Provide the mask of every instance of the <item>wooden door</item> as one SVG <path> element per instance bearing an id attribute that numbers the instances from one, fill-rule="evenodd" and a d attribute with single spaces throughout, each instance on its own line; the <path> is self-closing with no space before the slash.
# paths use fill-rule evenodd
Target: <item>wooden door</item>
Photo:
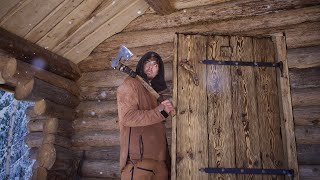
<path id="1" fill-rule="evenodd" d="M 279 104 L 279 96 L 277 84 L 277 72 L 276 67 L 262 67 L 227 65 L 206 65 L 198 61 L 206 59 L 224 61 L 275 62 L 275 45 L 270 37 L 211 36 L 178 34 L 176 40 L 176 54 L 174 64 L 174 96 L 177 113 L 173 130 L 173 179 L 187 180 L 226 179 L 283 179 L 283 176 L 242 175 L 222 174 L 207 174 L 198 170 L 201 168 L 210 167 L 233 168 L 250 168 L 279 169 L 286 168 L 284 149 L 281 130 L 281 120 Z M 188 70 L 180 64 L 184 62 L 192 68 Z M 198 81 L 193 77 L 196 73 Z"/>

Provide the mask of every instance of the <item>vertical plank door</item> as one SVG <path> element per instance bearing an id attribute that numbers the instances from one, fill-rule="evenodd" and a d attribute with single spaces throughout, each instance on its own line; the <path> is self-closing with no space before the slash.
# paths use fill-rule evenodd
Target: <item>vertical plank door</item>
<path id="1" fill-rule="evenodd" d="M 198 170 L 202 168 L 210 167 L 229 168 L 244 168 L 277 169 L 287 168 L 287 161 L 284 150 L 284 143 L 281 131 L 281 112 L 279 102 L 281 102 L 277 80 L 277 67 L 266 67 L 231 65 L 216 65 L 204 64 L 199 61 L 204 60 L 232 61 L 249 62 L 276 62 L 275 47 L 271 37 L 253 37 L 177 34 L 175 42 L 175 59 L 173 68 L 174 80 L 174 99 L 177 112 L 173 125 L 173 142 L 172 147 L 173 160 L 172 179 L 190 180 L 197 179 L 201 180 L 216 179 L 284 179 L 284 176 L 264 175 L 207 174 Z M 198 76 L 198 84 L 194 80 L 194 74 Z M 190 68 L 184 68 L 181 64 L 186 65 Z"/>

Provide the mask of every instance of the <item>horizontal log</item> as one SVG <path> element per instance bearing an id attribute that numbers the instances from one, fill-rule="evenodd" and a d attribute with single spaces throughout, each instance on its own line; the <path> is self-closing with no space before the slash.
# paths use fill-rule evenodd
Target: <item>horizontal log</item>
<path id="1" fill-rule="evenodd" d="M 33 120 L 29 120 L 27 124 L 28 133 L 29 132 L 40 132 L 38 131 L 42 132 L 43 130 L 43 125 L 46 120 L 47 119 L 31 119 Z"/>
<path id="2" fill-rule="evenodd" d="M 74 131 L 78 132 L 82 132 L 95 130 L 99 131 L 106 130 L 115 130 L 119 129 L 118 119 L 118 115 L 116 114 L 110 114 L 112 115 L 108 115 L 103 118 L 93 118 L 95 117 L 80 118 L 73 121 L 73 125 Z"/>
<path id="3" fill-rule="evenodd" d="M 19 80 L 26 79 L 30 79 L 33 77 L 35 77 L 55 86 L 64 89 L 75 96 L 79 96 L 79 90 L 75 82 L 69 79 L 64 78 L 60 76 L 32 65 L 15 59 L 11 59 L 4 68 L 2 73 L 3 77 L 6 81 L 11 83 L 15 85 L 16 86 Z"/>
<path id="4" fill-rule="evenodd" d="M 320 165 L 300 165 L 299 168 L 300 178 L 304 180 L 318 180 L 320 176 Z"/>
<path id="5" fill-rule="evenodd" d="M 163 15 L 167 15 L 172 13 L 176 10 L 175 9 L 171 4 L 169 0 L 159 0 L 155 1 L 151 0 L 146 0 L 146 1 L 153 10 L 158 14 Z"/>
<path id="6" fill-rule="evenodd" d="M 320 27 L 319 18 L 318 21 L 313 23 L 304 23 L 306 24 L 300 26 L 296 26 L 295 28 L 285 30 L 287 48 L 291 49 L 292 48 L 307 47 L 312 46 L 316 46 L 320 45 L 320 35 L 318 32 Z"/>
<path id="7" fill-rule="evenodd" d="M 40 116 L 44 116 L 49 117 L 62 119 L 71 121 L 74 120 L 76 113 L 72 108 L 61 105 L 51 102 L 52 101 L 41 99 L 43 100 L 36 101 L 34 108 L 35 115 L 36 114 Z"/>
<path id="8" fill-rule="evenodd" d="M 54 118 L 50 118 L 46 120 L 43 126 L 43 132 L 46 134 L 55 134 L 66 137 L 71 137 L 71 136 L 73 132 L 72 122 L 70 121 Z"/>
<path id="9" fill-rule="evenodd" d="M 117 114 L 109 114 L 111 115 L 107 115 L 103 118 L 93 117 L 79 118 L 74 121 L 73 120 L 73 125 L 74 131 L 79 132 L 93 131 L 94 130 L 100 131 L 113 130 L 117 130 L 119 129 L 118 116 Z M 171 128 L 172 126 L 172 121 L 170 115 L 166 120 L 165 124 L 166 128 Z"/>
<path id="10" fill-rule="evenodd" d="M 79 63 L 78 65 L 81 71 L 83 72 L 98 71 L 106 69 L 113 69 L 111 66 L 111 61 L 117 56 L 119 49 L 114 49 L 116 50 L 107 51 L 103 51 L 95 53 L 95 51 L 92 52 L 89 57 Z M 122 63 L 130 67 L 135 67 L 138 62 L 143 55 L 147 52 L 152 51 L 157 52 L 161 57 L 164 63 L 171 62 L 173 61 L 173 43 L 163 43 L 165 44 L 160 44 L 147 46 L 132 48 L 130 48 L 130 50 L 133 54 L 129 61 L 125 61 Z"/>
<path id="11" fill-rule="evenodd" d="M 320 124 L 320 106 L 306 106 L 304 107 L 299 107 L 293 108 L 293 112 L 295 125 L 306 125 L 319 126 Z"/>
<path id="12" fill-rule="evenodd" d="M 319 165 L 320 163 L 320 155 L 319 157 L 320 144 L 298 144 L 297 147 L 298 163 L 302 165 Z"/>
<path id="13" fill-rule="evenodd" d="M 301 69 L 293 68 L 295 69 L 290 69 L 289 72 L 290 84 L 291 88 L 311 88 L 320 87 L 320 67 L 314 67 L 312 68 Z"/>
<path id="14" fill-rule="evenodd" d="M 120 180 L 120 177 L 116 178 L 104 177 L 100 178 L 94 177 L 81 177 L 81 180 Z"/>
<path id="15" fill-rule="evenodd" d="M 289 68 L 306 68 L 318 66 L 320 65 L 319 53 L 320 51 L 320 46 L 311 46 L 311 47 L 288 49 L 287 52 L 288 62 Z M 94 52 L 86 59 L 79 63 L 79 67 L 82 72 L 99 71 L 110 68 L 110 61 L 115 57 L 119 50 L 112 50 L 105 52 L 104 51 L 98 52 Z M 162 58 L 165 63 L 173 62 L 173 43 L 165 43 L 163 44 L 158 44 L 147 46 L 138 47 L 130 48 L 134 55 L 130 60 L 126 62 L 126 65 L 133 67 L 144 53 L 152 50 L 158 52 Z M 302 32 L 310 31 L 310 27 L 308 27 L 313 25 L 308 22 L 309 26 L 304 26 L 300 28 Z M 287 40 L 287 43 L 294 44 L 294 42 L 291 42 Z M 308 36 L 305 34 L 300 37 Z M 269 31 L 265 33 L 270 33 Z M 284 31 L 283 30 L 278 31 Z"/>
<path id="16" fill-rule="evenodd" d="M 122 84 L 124 80 L 128 75 L 117 70 L 106 70 L 102 71 L 92 72 L 83 73 L 82 77 L 77 81 L 77 85 L 78 84 L 80 88 L 87 87 L 116 87 Z M 168 64 L 164 64 L 165 74 L 165 80 L 167 81 L 171 81 L 172 79 L 172 63 L 166 63 Z"/>
<path id="17" fill-rule="evenodd" d="M 48 171 L 46 168 L 42 167 L 37 167 L 35 171 L 35 173 L 33 173 L 32 178 L 32 180 L 45 179 L 47 179 L 48 174 L 47 170 Z"/>
<path id="18" fill-rule="evenodd" d="M 52 144 L 43 144 L 39 149 L 38 157 L 37 159 L 39 167 L 43 167 L 49 170 L 66 170 L 73 167 L 73 162 L 74 161 L 76 160 L 76 156 L 72 153 L 72 151 L 62 147 L 56 146 Z"/>
<path id="19" fill-rule="evenodd" d="M 6 84 L 0 84 L 0 90 L 8 92 L 13 93 L 15 92 L 15 88 L 16 87 L 12 86 Z M 3 78 L 3 82 L 5 83 L 5 81 Z"/>
<path id="20" fill-rule="evenodd" d="M 47 170 L 46 168 L 42 167 L 39 166 L 32 175 L 32 180 L 49 179 L 47 180 L 59 179 L 70 179 L 70 176 L 68 176 L 67 171 L 61 170 Z"/>
<path id="21" fill-rule="evenodd" d="M 51 134 L 43 134 L 43 132 L 30 132 L 32 133 L 28 133 L 25 137 L 25 141 L 28 147 L 31 148 L 35 147 L 39 147 L 43 144 L 55 144 L 67 148 L 71 146 L 71 140 L 62 136 Z"/>
<path id="22" fill-rule="evenodd" d="M 46 119 L 49 117 L 45 116 L 37 115 L 34 111 L 34 106 L 29 106 L 28 108 L 27 106 L 26 112 L 25 110 L 26 116 L 28 121 L 33 120 L 39 119 L 40 120 Z"/>
<path id="23" fill-rule="evenodd" d="M 8 53 L 13 55 L 17 59 L 25 62 L 39 67 L 45 65 L 44 69 L 53 73 L 75 81 L 81 76 L 80 71 L 77 66 L 77 65 L 63 57 L 59 55 L 53 53 L 48 50 L 26 40 L 1 28 L 0 31 L 0 49 L 4 50 Z"/>
<path id="24" fill-rule="evenodd" d="M 50 134 L 44 133 L 43 136 L 43 140 L 42 144 L 52 144 L 67 148 L 70 148 L 71 146 L 71 139 L 66 137 L 55 134 Z"/>
<path id="25" fill-rule="evenodd" d="M 5 84 L 11 87 L 16 87 L 11 83 L 7 84 L 9 83 L 7 82 L 6 81 L 3 77 L 3 72 L 8 63 L 12 60 L 13 60 L 15 59 L 5 54 L 1 51 L 0 54 L 0 83 L 1 85 Z"/>
<path id="26" fill-rule="evenodd" d="M 311 46 L 316 46 L 320 45 L 320 36 L 318 32 L 318 30 L 320 27 L 320 23 L 319 21 L 311 22 L 307 22 L 309 21 L 298 24 L 295 24 L 280 26 L 275 27 L 271 28 L 264 28 L 256 30 L 253 30 L 245 32 L 239 32 L 234 34 L 241 35 L 254 36 L 261 35 L 265 35 L 274 36 L 274 35 L 279 33 L 280 32 L 285 34 L 286 38 L 286 44 L 288 49 L 295 48 L 299 48 Z"/>
<path id="27" fill-rule="evenodd" d="M 280 10 L 284 11 L 289 9 L 305 7 L 320 4 L 316 1 L 302 1 L 296 0 L 282 1 L 284 2 L 269 0 L 252 2 L 251 0 L 244 0 L 240 1 L 232 1 L 228 3 L 221 3 L 216 5 L 206 6 L 191 8 L 187 10 L 181 10 L 177 12 L 165 16 L 161 16 L 154 14 L 146 14 L 137 18 L 130 23 L 122 32 L 134 31 L 138 31 L 156 29 L 162 29 L 166 28 L 183 26 L 192 25 L 206 24 L 214 22 L 225 21 L 231 19 L 235 19 L 245 17 L 254 16 L 258 16 L 262 14 L 268 14 L 276 12 Z"/>
<path id="28" fill-rule="evenodd" d="M 114 160 L 85 160 L 83 163 L 83 165 L 81 171 L 83 176 L 88 177 L 104 177 L 102 178 L 108 177 L 115 178 L 119 178 L 120 176 L 119 162 Z"/>
<path id="29" fill-rule="evenodd" d="M 291 90 L 292 100 L 292 105 L 293 107 L 306 106 L 320 105 L 320 87 L 315 87 L 317 88 L 309 88 L 293 89 Z"/>
<path id="30" fill-rule="evenodd" d="M 119 131 L 114 131 L 116 130 L 112 131 L 100 131 L 80 132 L 75 132 L 74 136 L 72 138 L 72 146 L 74 149 L 78 149 L 85 150 L 95 147 L 102 147 L 119 145 L 120 144 L 119 139 Z"/>
<path id="31" fill-rule="evenodd" d="M 317 5 L 312 7 L 302 8 L 276 12 L 252 17 L 246 17 L 224 21 L 200 23 L 196 25 L 190 25 L 174 28 L 167 28 L 151 30 L 120 33 L 107 39 L 98 46 L 95 50 L 96 52 L 101 51 L 110 51 L 117 48 L 119 44 L 125 44 L 129 48 L 142 46 L 146 46 L 171 42 L 173 43 L 173 41 L 176 32 L 196 32 L 201 33 L 208 32 L 216 34 L 246 34 L 248 31 L 252 35 L 276 33 L 281 29 L 293 28 L 293 29 L 297 28 L 297 25 L 306 22 L 310 25 L 314 26 L 311 22 L 319 21 L 320 13 L 320 9 Z M 259 30 L 263 29 L 263 31 Z M 320 34 L 318 33 L 314 35 Z"/>
<path id="32" fill-rule="evenodd" d="M 1 48 L 0 50 L 0 70 L 1 72 L 6 65 L 7 63 L 8 62 L 12 59 L 16 59 L 14 58 L 9 54 L 3 50 Z"/>
<path id="33" fill-rule="evenodd" d="M 29 133 L 26 135 L 24 141 L 25 139 L 25 142 L 29 148 L 38 147 L 40 147 L 42 144 L 43 139 L 43 135 L 42 132 L 32 132 L 30 133 Z"/>
<path id="34" fill-rule="evenodd" d="M 185 9 L 192 8 L 200 6 L 212 5 L 216 4 L 223 3 L 231 1 L 235 1 L 233 0 L 196 0 L 192 1 L 186 0 L 174 0 L 176 1 L 171 1 L 172 4 L 175 9 Z"/>
<path id="35" fill-rule="evenodd" d="M 39 148 L 37 147 L 32 147 L 34 148 L 30 148 L 29 151 L 28 158 L 32 160 L 36 160 L 38 155 Z"/>
<path id="36" fill-rule="evenodd" d="M 85 155 L 86 159 L 91 160 L 119 160 L 120 154 L 120 146 L 107 146 L 109 147 L 105 147 L 93 148 L 89 150 L 85 151 Z"/>
<path id="37" fill-rule="evenodd" d="M 296 126 L 295 129 L 296 140 L 297 144 L 320 144 L 320 127 L 318 126 Z"/>
<path id="38" fill-rule="evenodd" d="M 79 101 L 77 97 L 71 94 L 65 90 L 54 86 L 48 83 L 36 78 L 32 78 L 32 79 L 19 83 L 18 84 L 15 91 L 15 98 L 19 100 L 36 101 L 43 99 L 47 99 L 57 104 L 64 105 L 70 107 L 76 107 L 79 103 Z"/>
<path id="39" fill-rule="evenodd" d="M 2 85 L 6 83 L 6 82 L 2 75 L 2 72 L 0 70 L 0 85 Z M 3 89 L 2 87 L 1 89 Z"/>
<path id="40" fill-rule="evenodd" d="M 117 87 L 100 87 L 84 86 L 86 87 L 81 87 L 80 90 L 81 91 L 80 98 L 81 101 L 97 101 L 106 100 L 104 101 L 116 100 L 116 95 Z"/>
<path id="41" fill-rule="evenodd" d="M 77 115 L 77 117 L 81 118 L 84 117 L 95 117 L 102 118 L 107 117 L 111 114 L 116 114 L 117 112 L 117 102 L 113 100 L 114 101 L 84 101 L 79 104 L 76 109 Z"/>
<path id="42" fill-rule="evenodd" d="M 81 88 L 81 92 L 80 99 L 83 101 L 99 101 L 104 100 L 108 101 L 112 100 L 116 100 L 117 87 L 106 88 L 104 87 L 96 87 L 86 86 L 88 87 L 83 87 Z M 172 98 L 173 86 L 172 81 L 167 81 L 166 83 L 168 87 L 169 91 L 168 93 Z"/>
<path id="43" fill-rule="evenodd" d="M 320 46 L 313 46 L 309 47 L 302 48 L 288 49 L 287 51 L 288 67 L 291 68 L 308 68 L 313 67 L 320 66 Z"/>

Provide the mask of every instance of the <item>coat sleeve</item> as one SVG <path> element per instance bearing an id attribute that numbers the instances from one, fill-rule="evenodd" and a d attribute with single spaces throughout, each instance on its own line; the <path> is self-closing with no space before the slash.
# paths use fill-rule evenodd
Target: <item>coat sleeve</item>
<path id="1" fill-rule="evenodd" d="M 139 105 L 138 98 L 138 91 L 136 87 L 134 87 L 134 84 L 130 83 L 126 82 L 128 83 L 124 83 L 120 86 L 119 87 L 117 91 L 117 101 L 118 107 L 119 123 L 124 126 L 131 127 L 146 126 L 158 123 L 164 120 L 165 120 L 165 117 L 159 112 L 163 109 L 163 105 L 160 105 L 153 109 L 149 110 L 140 110 L 138 109 Z"/>

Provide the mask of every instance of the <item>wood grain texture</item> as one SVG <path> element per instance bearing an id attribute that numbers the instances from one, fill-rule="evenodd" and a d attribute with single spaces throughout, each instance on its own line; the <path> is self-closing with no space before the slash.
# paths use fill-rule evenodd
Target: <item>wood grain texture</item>
<path id="1" fill-rule="evenodd" d="M 312 67 L 314 68 L 310 68 L 298 69 L 297 68 L 291 69 L 289 70 L 290 82 L 291 89 L 292 88 L 313 88 L 320 87 L 320 67 Z"/>
<path id="2" fill-rule="evenodd" d="M 160 29 L 144 31 L 130 32 L 121 33 L 109 38 L 102 43 L 96 47 L 96 51 L 109 51 L 115 49 L 121 43 L 125 44 L 128 48 L 173 42 L 175 32 L 195 32 L 199 33 L 203 32 L 207 32 L 219 34 L 244 34 L 249 33 L 250 35 L 257 34 L 263 34 L 275 32 L 279 32 L 279 27 L 283 27 L 284 30 L 289 27 L 294 29 L 296 25 L 306 22 L 318 22 L 320 15 L 320 9 L 317 5 L 312 7 L 309 7 L 289 10 L 285 11 L 281 11 L 276 13 L 265 14 L 254 17 L 245 17 L 237 19 L 232 19 L 225 21 L 221 21 L 196 25 L 180 26 L 182 27 Z M 315 32 L 313 37 L 317 37 L 319 33 L 315 33 L 318 31 L 311 30 Z M 312 26 L 309 28 L 313 29 Z"/>
<path id="3" fill-rule="evenodd" d="M 300 167 L 299 165 L 299 170 L 301 173 L 300 177 L 302 178 L 300 179 L 307 180 L 318 180 L 320 176 L 320 166 L 318 165 L 301 165 Z"/>
<path id="4" fill-rule="evenodd" d="M 255 85 L 254 69 L 251 67 L 235 66 L 231 66 L 231 83 L 232 92 L 231 96 L 232 106 L 232 114 L 233 126 L 235 133 L 234 139 L 235 143 L 235 157 L 236 167 L 241 168 L 243 167 L 248 168 L 261 168 L 264 162 L 260 159 L 260 152 L 268 154 L 270 150 L 264 149 L 264 145 L 263 140 L 259 139 L 259 136 L 264 136 L 266 132 L 261 131 L 262 128 L 268 128 L 267 124 L 262 125 L 260 130 L 260 120 L 258 114 L 260 111 L 257 106 L 259 100 L 253 94 L 258 94 L 259 90 Z M 232 53 L 231 60 L 236 61 L 251 61 L 255 58 L 252 52 L 255 51 L 252 38 L 235 36 L 230 38 L 230 44 L 233 50 Z M 243 175 L 237 175 L 237 179 L 244 179 L 248 177 L 255 179 L 261 179 L 261 176 Z M 260 50 L 258 50 L 259 54 Z"/>
<path id="5" fill-rule="evenodd" d="M 297 145 L 298 161 L 300 165 L 319 165 L 320 163 L 320 158 L 319 154 L 320 144 L 299 144 Z"/>
<path id="6" fill-rule="evenodd" d="M 40 79 L 53 85 L 66 90 L 75 96 L 79 96 L 79 90 L 75 82 L 71 80 L 60 76 L 50 72 L 43 69 L 21 61 L 11 58 L 4 69 L 2 73 L 3 78 L 9 83 L 12 84 L 17 85 L 18 81 L 22 81 L 24 79 L 31 79 L 32 77 L 36 77 Z"/>
<path id="7" fill-rule="evenodd" d="M 99 51 L 97 52 L 93 51 L 90 55 L 89 57 L 82 61 L 78 64 L 79 67 L 82 72 L 99 71 L 106 69 L 113 69 L 111 66 L 111 62 L 117 55 L 119 51 L 119 49 L 114 49 L 116 50 L 108 51 Z M 164 63 L 172 62 L 173 58 L 173 43 L 165 43 L 163 44 L 159 44 L 148 46 L 138 47 L 134 48 L 130 48 L 130 50 L 133 54 L 133 56 L 127 61 L 121 62 L 124 64 L 130 67 L 135 67 L 140 59 L 146 52 L 153 51 L 158 53 L 161 57 Z"/>
<path id="8" fill-rule="evenodd" d="M 320 105 L 316 105 L 318 106 L 309 106 L 299 107 L 293 108 L 293 112 L 295 125 L 308 125 L 319 126 L 320 124 Z"/>
<path id="9" fill-rule="evenodd" d="M 17 11 L 10 16 L 10 19 L 7 19 L 7 21 L 3 21 L 0 23 L 1 27 L 2 27 L 15 34 L 21 37 L 25 35 L 43 19 L 61 3 L 65 0 L 53 0 L 49 2 L 44 1 L 40 0 L 33 0 L 23 6 Z M 25 17 L 30 17 L 28 18 Z"/>
<path id="10" fill-rule="evenodd" d="M 281 130 L 282 138 L 284 146 L 284 153 L 287 161 L 286 163 L 289 169 L 294 169 L 295 175 L 299 180 L 299 172 L 297 159 L 296 144 L 293 116 L 292 107 L 291 95 L 289 77 L 289 72 L 288 63 L 286 55 L 287 54 L 286 49 L 286 44 L 285 37 L 281 34 L 273 36 L 273 40 L 275 48 L 275 58 L 276 62 L 282 61 L 283 65 L 282 73 L 278 68 L 277 71 L 277 79 L 279 96 L 279 100 L 281 120 Z"/>
<path id="11" fill-rule="evenodd" d="M 42 132 L 31 132 L 33 133 L 28 133 L 24 138 L 25 142 L 29 148 L 36 147 L 40 147 L 42 143 L 43 137 Z"/>
<path id="12" fill-rule="evenodd" d="M 207 88 L 208 110 L 208 118 L 209 150 L 209 167 L 236 167 L 235 162 L 235 156 L 236 152 L 234 152 L 235 146 L 234 138 L 235 134 L 233 127 L 233 120 L 231 117 L 232 111 L 231 90 L 231 81 L 230 66 L 223 66 L 207 65 Z M 230 47 L 230 38 L 226 36 L 211 36 L 207 46 L 207 58 L 225 61 L 230 60 L 230 54 L 224 54 L 222 49 L 225 47 Z M 237 175 L 225 174 L 209 174 L 210 179 L 235 179 Z"/>
<path id="13" fill-rule="evenodd" d="M 128 75 L 124 73 L 117 70 L 111 69 L 109 70 L 99 71 L 83 73 L 81 78 L 77 81 L 77 85 L 82 89 L 87 87 L 92 88 L 97 87 L 95 88 L 100 88 L 104 87 L 111 88 L 117 87 L 122 84 L 124 80 Z M 167 63 L 165 64 L 164 65 L 165 77 L 165 81 L 171 81 L 172 79 L 172 63 Z"/>
<path id="14" fill-rule="evenodd" d="M 298 107 L 307 106 L 311 106 L 320 105 L 320 87 L 315 87 L 317 88 L 299 88 L 291 89 L 292 95 L 292 104 L 293 108 Z"/>
<path id="15" fill-rule="evenodd" d="M 146 0 L 146 1 L 155 12 L 160 15 L 167 15 L 173 13 L 175 10 L 173 6 L 172 6 L 170 1 L 168 0 Z"/>
<path id="16" fill-rule="evenodd" d="M 318 126 L 296 126 L 295 128 L 296 138 L 297 144 L 320 144 L 320 127 Z"/>
<path id="17" fill-rule="evenodd" d="M 195 7 L 188 9 L 183 9 L 177 12 L 164 16 L 153 14 L 147 14 L 138 18 L 134 20 L 125 28 L 123 32 L 136 31 L 143 31 L 155 29 L 160 29 L 178 27 L 186 26 L 191 25 L 200 25 L 209 24 L 221 21 L 226 21 L 232 19 L 238 19 L 243 17 L 247 17 L 258 16 L 262 14 L 268 14 L 282 10 L 287 10 L 292 9 L 296 7 L 303 7 L 315 5 L 319 4 L 319 2 L 315 0 L 311 1 L 289 0 L 290 1 L 277 1 L 269 0 L 261 1 L 243 0 L 241 1 L 233 1 L 225 3 L 216 4 L 208 6 Z"/>
<path id="18" fill-rule="evenodd" d="M 190 64 L 198 74 L 200 80 L 199 82 L 199 86 L 195 86 L 192 82 L 191 78 L 187 72 L 178 65 L 178 78 L 177 91 L 178 96 L 177 103 L 177 116 L 176 120 L 177 124 L 176 130 L 177 136 L 176 143 L 176 179 L 208 179 L 208 174 L 199 172 L 199 168 L 208 166 L 208 140 L 204 138 L 208 137 L 207 130 L 207 114 L 206 82 L 206 67 L 198 63 L 198 60 L 206 57 L 206 38 L 202 36 L 179 35 L 178 62 L 186 58 L 190 63 Z M 202 139 L 202 141 L 198 140 Z"/>
<path id="19" fill-rule="evenodd" d="M 85 154 L 86 159 L 95 160 L 113 160 L 117 161 L 119 160 L 120 152 L 120 146 L 106 146 L 108 147 L 103 147 L 93 148 L 89 150 L 86 151 Z"/>
<path id="20" fill-rule="evenodd" d="M 70 13 L 84 0 L 75 0 L 71 1 L 67 0 L 65 0 L 61 3 L 43 19 L 24 36 L 24 38 L 34 43 L 35 43 L 45 35 L 52 29 Z"/>
<path id="21" fill-rule="evenodd" d="M 21 100 L 34 101 L 38 101 L 42 99 L 47 99 L 57 104 L 62 105 L 73 108 L 77 106 L 79 102 L 78 98 L 74 96 L 65 90 L 54 86 L 39 79 L 35 78 L 29 80 L 21 82 L 18 82 L 18 84 L 15 90 L 15 98 Z"/>
<path id="22" fill-rule="evenodd" d="M 10 1 L 1 1 L 1 5 L 2 4 L 0 8 L 0 23 L 2 19 L 9 11 L 10 13 L 10 10 L 17 6 L 20 0 L 12 0 Z"/>
<path id="23" fill-rule="evenodd" d="M 104 1 L 91 12 L 88 17 L 81 22 L 75 31 L 70 33 L 58 46 L 54 47 L 54 51 L 59 51 L 60 55 L 66 52 L 79 43 L 87 36 L 89 35 L 105 23 L 107 22 L 115 16 L 117 15 L 117 13 L 128 6 L 128 2 L 126 1 L 116 1 L 107 0 L 109 1 Z M 89 0 L 87 6 L 89 6 L 91 2 Z"/>
<path id="24" fill-rule="evenodd" d="M 39 45 L 39 46 L 44 47 L 51 50 L 51 51 L 55 52 L 57 52 L 53 50 L 57 47 L 57 45 L 65 40 L 70 34 L 71 33 L 76 30 L 76 28 L 80 26 L 84 23 L 85 23 L 87 19 L 90 15 L 102 2 L 102 0 L 85 0 L 79 5 L 69 14 L 61 21 L 56 25 L 44 36 L 35 43 Z"/>
<path id="25" fill-rule="evenodd" d="M 298 48 L 292 49 L 288 49 L 287 53 L 289 54 L 287 56 L 288 60 L 288 64 L 289 68 L 308 68 L 313 67 L 320 66 L 320 46 L 310 46 L 312 47 Z"/>
<path id="26" fill-rule="evenodd" d="M 83 163 L 83 165 L 81 171 L 83 175 L 83 176 L 90 177 L 99 177 L 104 179 L 109 178 L 116 178 L 120 177 L 120 175 L 119 162 L 114 160 L 85 160 Z"/>
<path id="27" fill-rule="evenodd" d="M 53 118 L 57 118 L 70 121 L 70 122 L 74 120 L 75 116 L 76 113 L 75 113 L 74 109 L 69 107 L 57 104 L 48 100 L 43 99 L 35 102 L 34 110 L 36 114 L 40 116 L 44 116 Z"/>
<path id="28" fill-rule="evenodd" d="M 111 114 L 116 114 L 117 112 L 117 103 L 114 99 L 113 101 L 84 101 L 79 104 L 76 109 L 77 117 L 81 118 L 82 117 L 95 117 L 102 118 L 107 117 Z"/>
<path id="29" fill-rule="evenodd" d="M 119 138 L 119 132 L 118 130 L 108 131 L 100 131 L 92 130 L 94 131 L 86 132 L 79 132 L 74 134 L 71 140 L 72 140 L 72 148 L 74 149 L 81 150 L 85 150 L 90 149 L 93 147 L 102 147 L 111 146 L 120 145 Z"/>
<path id="30" fill-rule="evenodd" d="M 262 162 L 262 168 L 272 168 L 279 169 L 287 167 L 286 161 L 286 157 L 284 156 L 283 143 L 281 133 L 281 123 L 279 101 L 279 94 L 277 86 L 277 75 L 276 68 L 265 68 L 256 68 L 255 71 L 256 84 L 257 94 L 256 93 L 257 102 L 259 125 L 259 136 L 261 152 Z M 264 62 L 275 63 L 275 49 L 274 44 L 270 38 L 256 38 L 253 40 L 254 48 L 254 60 L 258 62 Z M 263 177 L 263 179 L 273 179 L 270 177 Z M 273 178 L 281 179 L 283 178 L 274 176 Z"/>
<path id="31" fill-rule="evenodd" d="M 0 28 L 0 48 L 2 49 L 12 56 L 18 60 L 23 61 L 27 63 L 32 64 L 43 69 L 51 72 L 60 76 L 73 80 L 77 80 L 80 76 L 80 71 L 76 65 L 70 61 L 41 47 L 26 40 L 16 35 L 11 33 L 4 29 Z"/>
<path id="32" fill-rule="evenodd" d="M 117 33 L 121 32 L 131 21 L 145 12 L 148 6 L 144 0 L 136 0 L 122 9 L 118 13 L 96 29 L 90 34 L 84 38 L 76 45 L 72 46 L 72 48 L 67 51 L 58 49 L 53 49 L 60 54 L 76 63 L 78 63 L 84 59 L 89 56 L 93 49 L 106 39 L 112 36 Z"/>
<path id="33" fill-rule="evenodd" d="M 70 138 L 73 133 L 73 130 L 72 123 L 69 121 L 56 118 L 48 118 L 43 125 L 43 133 L 52 134 L 56 134 L 64 137 L 68 137 Z"/>
<path id="34" fill-rule="evenodd" d="M 32 132 L 43 131 L 43 125 L 46 120 L 47 119 L 31 119 L 33 120 L 29 120 L 27 124 L 27 128 L 29 133 Z"/>
<path id="35" fill-rule="evenodd" d="M 91 117 L 83 118 L 79 118 L 74 121 L 73 122 L 73 127 L 76 132 L 82 132 L 91 131 L 95 130 L 100 131 L 114 130 L 119 129 L 118 119 L 118 115 L 116 114 L 114 115 L 107 115 L 103 118 L 97 118 Z"/>

